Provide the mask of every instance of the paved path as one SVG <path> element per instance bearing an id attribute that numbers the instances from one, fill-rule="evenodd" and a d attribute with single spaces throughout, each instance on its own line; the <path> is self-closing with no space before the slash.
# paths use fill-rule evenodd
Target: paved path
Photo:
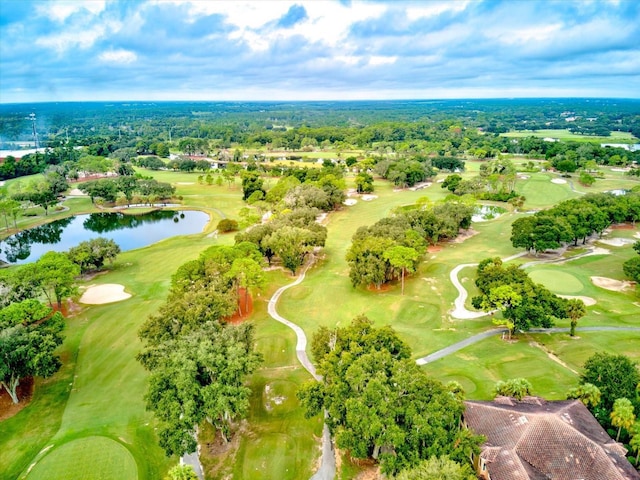
<path id="1" fill-rule="evenodd" d="M 477 263 L 470 263 L 456 266 L 450 273 L 450 280 L 458 291 L 458 297 L 455 299 L 454 304 L 455 308 L 451 313 L 452 317 L 458 319 L 473 319 L 482 317 L 487 315 L 491 312 L 483 312 L 471 311 L 465 308 L 465 303 L 468 296 L 468 293 L 459 281 L 458 276 L 459 272 L 464 268 L 477 266 Z M 501 259 L 505 262 L 527 255 L 527 252 L 523 252 Z"/>
<path id="2" fill-rule="evenodd" d="M 305 266 L 297 279 L 293 282 L 278 289 L 271 298 L 268 305 L 268 312 L 271 317 L 292 329 L 295 333 L 297 338 L 296 347 L 296 354 L 299 361 L 306 370 L 317 380 L 321 380 L 321 378 L 317 373 L 306 352 L 307 339 L 305 334 L 301 327 L 279 315 L 276 309 L 277 302 L 284 291 L 298 285 L 304 280 L 307 271 L 314 261 L 313 257 Z M 329 430 L 325 422 L 323 429 L 321 463 L 319 469 L 311 478 L 311 480 L 334 480 L 336 472 L 335 456 Z"/>
<path id="3" fill-rule="evenodd" d="M 310 361 L 306 352 L 307 339 L 303 329 L 296 324 L 286 319 L 278 314 L 276 309 L 276 305 L 281 295 L 288 289 L 298 285 L 303 281 L 306 275 L 306 271 L 313 262 L 312 259 L 304 268 L 295 281 L 278 289 L 271 298 L 268 305 L 268 312 L 271 317 L 292 329 L 295 333 L 297 338 L 296 349 L 297 358 L 303 366 L 318 382 L 320 378 L 316 372 L 315 367 Z"/>
<path id="4" fill-rule="evenodd" d="M 435 361 L 460 350 L 466 347 L 479 342 L 487 338 L 507 332 L 507 329 L 493 329 L 473 336 L 451 345 L 433 353 L 417 359 L 416 362 L 419 365 L 424 365 Z M 640 332 L 640 327 L 626 327 L 604 326 L 595 326 L 591 327 L 577 327 L 575 331 L 580 332 L 613 331 L 625 331 Z M 556 328 L 536 328 L 530 329 L 527 333 L 546 333 L 550 334 L 559 333 L 567 333 L 571 329 L 567 328 L 554 327 Z"/>
<path id="5" fill-rule="evenodd" d="M 184 454 L 181 458 L 181 464 L 190 465 L 193 469 L 200 480 L 204 480 L 204 475 L 202 466 L 199 459 L 199 452 L 192 452 L 194 453 Z M 199 451 L 199 445 L 198 448 Z"/>

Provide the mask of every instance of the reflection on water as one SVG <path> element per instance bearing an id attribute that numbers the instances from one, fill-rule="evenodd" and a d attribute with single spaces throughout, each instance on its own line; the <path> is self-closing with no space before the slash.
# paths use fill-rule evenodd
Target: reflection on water
<path id="1" fill-rule="evenodd" d="M 149 245 L 163 239 L 178 235 L 200 233 L 210 218 L 206 213 L 195 211 L 178 211 L 160 210 L 138 215 L 132 215 L 120 213 L 96 213 L 65 218 L 20 232 L 0 242 L 0 260 L 10 263 L 24 263 L 34 261 L 48 251 L 65 251 L 85 240 L 100 237 L 112 239 L 125 251 Z"/>
<path id="2" fill-rule="evenodd" d="M 472 216 L 472 222 L 478 222 L 487 221 L 498 217 L 507 211 L 506 209 L 498 206 L 490 205 L 482 205 L 476 207 Z"/>

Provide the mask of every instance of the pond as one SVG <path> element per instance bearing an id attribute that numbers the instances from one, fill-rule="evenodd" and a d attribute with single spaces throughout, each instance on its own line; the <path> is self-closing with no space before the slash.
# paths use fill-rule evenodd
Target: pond
<path id="1" fill-rule="evenodd" d="M 472 222 L 479 222 L 486 221 L 494 219 L 507 212 L 505 208 L 497 206 L 491 205 L 481 205 L 476 207 L 472 216 Z"/>
<path id="2" fill-rule="evenodd" d="M 0 260 L 12 264 L 19 264 L 36 261 L 47 251 L 66 251 L 84 241 L 99 237 L 112 239 L 125 251 L 143 247 L 173 236 L 200 233 L 209 220 L 208 214 L 198 211 L 180 211 L 160 210 L 138 215 L 108 212 L 88 214 L 65 218 L 20 232 L 0 242 Z"/>

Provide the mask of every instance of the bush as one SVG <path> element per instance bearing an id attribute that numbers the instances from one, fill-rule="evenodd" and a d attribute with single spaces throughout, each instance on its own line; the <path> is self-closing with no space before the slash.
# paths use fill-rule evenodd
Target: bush
<path id="1" fill-rule="evenodd" d="M 238 223 L 236 220 L 228 219 L 223 219 L 218 223 L 217 228 L 217 230 L 222 233 L 230 232 L 239 230 L 238 229 Z"/>

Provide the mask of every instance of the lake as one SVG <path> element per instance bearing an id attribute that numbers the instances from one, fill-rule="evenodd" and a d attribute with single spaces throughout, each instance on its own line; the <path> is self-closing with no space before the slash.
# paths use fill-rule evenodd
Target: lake
<path id="1" fill-rule="evenodd" d="M 66 251 L 83 241 L 99 237 L 112 239 L 125 251 L 143 247 L 173 236 L 200 233 L 209 220 L 209 215 L 199 211 L 178 211 L 160 210 L 138 215 L 108 212 L 88 214 L 65 218 L 20 232 L 0 242 L 0 260 L 12 264 L 21 264 L 35 261 L 48 251 Z"/>

